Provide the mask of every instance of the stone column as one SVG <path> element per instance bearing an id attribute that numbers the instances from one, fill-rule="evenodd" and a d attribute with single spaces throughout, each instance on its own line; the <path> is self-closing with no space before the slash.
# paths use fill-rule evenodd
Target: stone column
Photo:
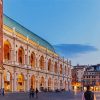
<path id="1" fill-rule="evenodd" d="M 52 80 L 52 89 L 54 92 L 54 77 Z"/>
<path id="2" fill-rule="evenodd" d="M 14 73 L 13 74 L 12 86 L 13 90 L 12 88 L 13 92 L 16 92 L 17 90 L 17 77 L 16 72 Z"/>
<path id="3" fill-rule="evenodd" d="M 45 87 L 48 91 L 48 78 L 46 78 L 45 81 Z"/>
<path id="4" fill-rule="evenodd" d="M 2 86 L 2 74 L 0 72 L 0 90 Z"/>
<path id="5" fill-rule="evenodd" d="M 27 87 L 26 91 L 29 91 L 30 89 L 30 79 L 28 74 L 27 79 L 27 86 L 25 87 Z"/>
<path id="6" fill-rule="evenodd" d="M 58 89 L 60 89 L 60 80 L 58 78 Z"/>
<path id="7" fill-rule="evenodd" d="M 25 79 L 24 82 L 24 92 L 28 91 L 27 90 L 27 79 Z"/>

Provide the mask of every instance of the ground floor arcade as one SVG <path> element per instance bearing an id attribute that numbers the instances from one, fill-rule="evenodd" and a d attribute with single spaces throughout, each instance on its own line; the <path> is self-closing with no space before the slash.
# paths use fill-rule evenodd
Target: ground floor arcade
<path id="1" fill-rule="evenodd" d="M 41 90 L 46 90 L 50 91 L 59 89 L 60 90 L 64 89 L 64 90 L 68 91 L 67 90 L 71 89 L 70 82 L 67 77 L 60 76 L 48 73 L 40 72 L 32 70 L 17 68 L 9 66 L 8 65 L 4 71 L 3 69 L 3 71 L 0 75 L 0 88 L 4 88 L 6 90 L 4 91 L 11 92 L 27 91 L 29 91 L 29 90 L 32 85 L 33 90 L 34 89 L 38 88 L 38 90 L 43 91 Z"/>

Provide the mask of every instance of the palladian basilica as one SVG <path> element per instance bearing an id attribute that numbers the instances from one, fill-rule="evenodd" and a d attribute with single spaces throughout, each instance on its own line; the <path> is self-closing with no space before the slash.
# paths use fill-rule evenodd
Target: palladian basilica
<path id="1" fill-rule="evenodd" d="M 0 59 L 3 58 L 3 63 L 1 67 L 0 65 L 0 88 L 4 88 L 6 90 L 4 91 L 10 92 L 29 91 L 30 87 L 32 86 L 33 89 L 37 89 L 36 88 L 40 91 L 46 90 L 49 91 L 53 91 L 58 89 L 61 90 L 67 90 L 65 91 L 71 90 L 71 61 L 67 60 L 66 62 L 64 59 L 65 58 L 60 58 L 60 57 L 55 51 L 52 45 L 45 40 L 35 34 L 18 23 L 12 19 L 5 15 L 3 15 L 3 54 L 0 56 L 4 55 Z M 1 45 L 0 48 L 1 49 L 2 49 Z"/>

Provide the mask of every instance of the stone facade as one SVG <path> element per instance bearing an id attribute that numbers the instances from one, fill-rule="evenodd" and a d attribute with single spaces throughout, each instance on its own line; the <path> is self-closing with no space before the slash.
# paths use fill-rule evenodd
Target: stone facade
<path id="1" fill-rule="evenodd" d="M 0 0 L 0 89 L 2 86 L 2 82 L 3 78 L 2 80 L 3 76 L 3 68 L 4 70 L 3 65 L 3 4 L 2 0 Z"/>
<path id="2" fill-rule="evenodd" d="M 15 27 L 11 28 L 4 23 L 3 26 L 3 71 L 2 76 L 0 76 L 1 79 L 0 84 L 2 84 L 1 87 L 5 89 L 5 91 L 17 92 L 22 91 L 29 91 L 30 87 L 34 88 L 32 89 L 36 89 L 36 87 L 39 91 L 46 90 L 51 91 L 59 89 L 60 90 L 71 90 L 71 61 L 68 60 L 66 61 L 58 56 L 56 53 L 49 49 L 31 40 L 28 36 L 30 34 L 27 34 L 27 37 L 20 33 L 19 33 L 17 28 Z"/>

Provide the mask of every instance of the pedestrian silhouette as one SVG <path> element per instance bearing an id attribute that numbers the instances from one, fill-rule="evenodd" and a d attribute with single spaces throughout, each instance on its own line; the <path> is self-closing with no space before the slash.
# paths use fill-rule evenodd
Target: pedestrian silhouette
<path id="1" fill-rule="evenodd" d="M 32 85 L 29 92 L 29 96 L 30 100 L 32 97 L 32 89 L 33 91 L 32 87 Z"/>
<path id="2" fill-rule="evenodd" d="M 96 100 L 96 96 L 95 95 L 91 90 L 90 86 L 87 86 L 87 90 L 83 93 L 82 98 L 82 100 Z"/>
<path id="3" fill-rule="evenodd" d="M 4 88 L 2 88 L 1 92 L 2 90 L 2 94 L 4 97 L 5 93 Z"/>
<path id="4" fill-rule="evenodd" d="M 37 88 L 36 89 L 36 98 L 38 98 L 38 92 L 39 92 Z"/>

